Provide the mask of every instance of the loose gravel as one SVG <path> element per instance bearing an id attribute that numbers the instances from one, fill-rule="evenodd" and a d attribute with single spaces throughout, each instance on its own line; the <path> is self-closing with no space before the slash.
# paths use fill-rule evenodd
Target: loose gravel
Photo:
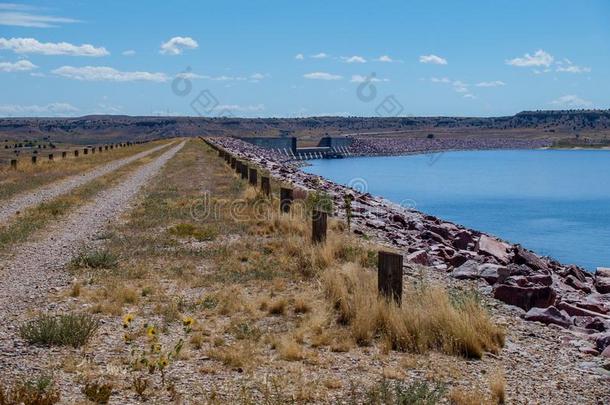
<path id="1" fill-rule="evenodd" d="M 157 174 L 164 165 L 169 160 L 184 146 L 185 142 L 181 142 L 150 163 L 139 168 L 118 186 L 101 192 L 89 203 L 79 208 L 66 219 L 51 225 L 45 230 L 45 236 L 36 241 L 26 243 L 18 246 L 8 258 L 2 258 L 0 265 L 0 376 L 11 374 L 24 365 L 18 359 L 30 350 L 17 336 L 19 327 L 23 322 L 28 310 L 33 310 L 44 305 L 47 294 L 70 284 L 70 275 L 63 269 L 84 245 L 90 244 L 109 222 L 113 221 L 129 208 L 130 204 L 141 188 Z"/>
<path id="2" fill-rule="evenodd" d="M 168 146 L 164 144 L 139 153 L 129 157 L 110 162 L 100 167 L 80 175 L 72 176 L 66 179 L 43 186 L 35 190 L 18 195 L 3 203 L 0 209 L 0 222 L 8 221 L 15 214 L 29 207 L 34 206 L 57 197 L 91 181 L 114 171 L 128 164 Z"/>

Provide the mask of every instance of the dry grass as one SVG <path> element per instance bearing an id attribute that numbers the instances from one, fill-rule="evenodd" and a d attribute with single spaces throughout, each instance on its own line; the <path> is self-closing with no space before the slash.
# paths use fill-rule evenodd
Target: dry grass
<path id="1" fill-rule="evenodd" d="M 454 388 L 449 394 L 449 400 L 450 404 L 455 405 L 485 405 L 486 401 L 483 394 L 477 390 L 469 389 L 468 390 L 461 388 Z"/>
<path id="2" fill-rule="evenodd" d="M 240 369 L 246 367 L 255 361 L 254 347 L 249 341 L 243 341 L 242 342 L 236 343 L 230 346 L 219 347 L 209 351 L 208 355 L 213 359 L 220 361 L 227 366 L 236 369 Z"/>
<path id="3" fill-rule="evenodd" d="M 299 361 L 305 358 L 304 352 L 301 346 L 295 341 L 294 337 L 284 336 L 276 341 L 272 346 L 277 350 L 279 356 L 282 360 L 291 361 Z"/>
<path id="4" fill-rule="evenodd" d="M 322 275 L 324 289 L 328 298 L 336 310 L 338 323 L 348 326 L 354 339 L 361 345 L 368 345 L 379 335 L 388 340 L 394 350 L 423 353 L 429 350 L 437 350 L 450 354 L 479 358 L 487 351 L 496 353 L 504 344 L 504 331 L 492 322 L 487 312 L 475 298 L 465 295 L 452 299 L 446 290 L 438 286 L 424 285 L 408 286 L 403 293 L 403 301 L 401 307 L 378 296 L 374 274 L 353 264 L 348 264 L 339 269 L 328 270 Z"/>
<path id="5" fill-rule="evenodd" d="M 491 396 L 493 403 L 500 404 L 504 404 L 506 401 L 506 381 L 504 373 L 500 370 L 497 370 L 491 374 L 490 379 L 490 384 Z"/>
<path id="6" fill-rule="evenodd" d="M 46 149 L 38 158 L 39 162 L 34 165 L 29 162 L 29 156 L 19 158 L 18 169 L 13 170 L 3 165 L 0 169 L 0 200 L 7 199 L 15 195 L 70 176 L 79 174 L 111 161 L 128 157 L 162 144 L 167 141 L 157 141 L 151 143 L 116 149 L 74 158 L 73 153 L 69 153 L 66 159 L 61 159 L 61 152 Z M 50 153 L 54 154 L 55 160 L 49 162 L 48 157 Z"/>

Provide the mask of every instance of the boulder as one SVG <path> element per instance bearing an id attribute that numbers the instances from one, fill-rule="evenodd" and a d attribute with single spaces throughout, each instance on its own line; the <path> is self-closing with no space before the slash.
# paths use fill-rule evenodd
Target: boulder
<path id="1" fill-rule="evenodd" d="M 600 354 L 602 357 L 610 359 L 610 346 L 607 346 L 601 354 Z"/>
<path id="2" fill-rule="evenodd" d="M 544 308 L 553 305 L 556 297 L 556 293 L 550 286 L 520 286 L 505 284 L 500 284 L 495 287 L 493 291 L 493 297 L 510 305 L 517 306 L 527 311 L 534 307 Z"/>
<path id="3" fill-rule="evenodd" d="M 500 263 L 505 264 L 509 264 L 509 255 L 508 251 L 509 245 L 505 243 L 493 238 L 486 235 L 481 235 L 477 244 L 477 250 L 479 253 L 491 256 L 497 259 Z"/>
<path id="4" fill-rule="evenodd" d="M 479 278 L 479 273 L 478 266 L 479 268 L 479 263 L 473 260 L 468 260 L 463 264 L 455 269 L 451 272 L 451 276 L 457 279 L 474 279 Z"/>
<path id="5" fill-rule="evenodd" d="M 469 244 L 474 243 L 473 235 L 469 232 L 465 230 L 462 230 L 455 234 L 455 235 L 453 239 L 453 245 L 456 249 L 460 250 L 464 250 L 468 249 Z"/>
<path id="6" fill-rule="evenodd" d="M 406 258 L 408 262 L 414 263 L 426 266 L 429 264 L 429 260 L 428 255 L 425 250 L 418 250 L 408 255 L 407 256 Z"/>
<path id="7" fill-rule="evenodd" d="M 604 333 L 597 334 L 595 340 L 596 349 L 600 352 L 602 352 L 608 347 L 610 347 L 610 332 L 602 332 Z"/>
<path id="8" fill-rule="evenodd" d="M 542 259 L 534 253 L 530 251 L 524 249 L 520 246 L 515 247 L 514 263 L 526 265 L 534 270 L 544 270 L 548 269 L 548 267 L 543 259 Z"/>
<path id="9" fill-rule="evenodd" d="M 494 284 L 497 282 L 502 282 L 509 276 L 510 272 L 508 268 L 504 266 L 486 263 L 479 266 L 478 269 L 480 277 L 486 280 L 490 284 Z"/>
<path id="10" fill-rule="evenodd" d="M 537 321 L 543 323 L 547 325 L 551 324 L 555 324 L 566 328 L 572 325 L 573 323 L 569 316 L 559 310 L 553 306 L 546 308 L 532 308 L 522 317 L 526 320 L 531 321 Z"/>
<path id="11" fill-rule="evenodd" d="M 610 268 L 606 268 L 598 267 L 595 273 L 595 279 L 594 284 L 596 289 L 599 293 L 604 294 L 610 293 Z"/>
<path id="12" fill-rule="evenodd" d="M 577 278 L 573 275 L 569 275 L 564 280 L 566 284 L 575 289 L 580 290 L 588 294 L 592 292 L 590 287 L 585 284 L 584 282 Z"/>
<path id="13" fill-rule="evenodd" d="M 598 313 L 585 309 L 579 307 L 562 301 L 557 305 L 559 309 L 563 310 L 570 315 L 575 316 L 586 316 L 597 317 L 606 319 L 610 319 L 610 316 Z"/>
<path id="14" fill-rule="evenodd" d="M 553 280 L 551 275 L 543 274 L 535 274 L 537 275 L 533 275 L 527 276 L 525 277 L 528 282 L 531 283 L 539 285 L 547 286 L 551 286 L 553 284 Z"/>

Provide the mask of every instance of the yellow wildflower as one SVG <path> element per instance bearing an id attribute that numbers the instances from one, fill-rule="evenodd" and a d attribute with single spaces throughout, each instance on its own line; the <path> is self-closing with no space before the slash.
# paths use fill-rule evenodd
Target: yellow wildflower
<path id="1" fill-rule="evenodd" d="M 183 326 L 188 327 L 192 326 L 194 324 L 195 320 L 191 317 L 187 317 L 189 316 L 185 317 L 184 316 L 182 323 L 183 321 Z"/>
<path id="2" fill-rule="evenodd" d="M 158 365 L 160 369 L 164 369 L 168 364 L 168 360 L 166 356 L 161 356 L 158 361 Z"/>
<path id="3" fill-rule="evenodd" d="M 153 325 L 149 325 L 151 326 L 148 326 L 146 332 L 148 337 L 153 338 L 156 336 L 156 331 L 154 326 Z"/>
<path id="4" fill-rule="evenodd" d="M 123 316 L 123 327 L 126 328 L 129 326 L 134 319 L 134 315 L 132 314 L 127 314 Z"/>

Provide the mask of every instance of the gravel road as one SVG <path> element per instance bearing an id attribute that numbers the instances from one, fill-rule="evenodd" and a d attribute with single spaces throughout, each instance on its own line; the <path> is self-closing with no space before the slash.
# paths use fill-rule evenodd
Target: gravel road
<path id="1" fill-rule="evenodd" d="M 107 223 L 113 221 L 129 208 L 130 204 L 141 188 L 157 174 L 166 162 L 171 159 L 186 143 L 181 142 L 150 163 L 139 168 L 120 184 L 97 194 L 93 201 L 81 207 L 59 223 L 50 225 L 39 240 L 20 245 L 7 257 L 0 262 L 0 376 L 14 372 L 26 366 L 18 360 L 27 354 L 31 356 L 37 349 L 26 344 L 16 337 L 27 311 L 45 307 L 45 299 L 48 294 L 70 283 L 70 276 L 64 271 L 64 267 L 83 246 L 93 241 L 96 235 L 104 229 Z"/>
<path id="2" fill-rule="evenodd" d="M 3 203 L 0 207 L 0 222 L 4 222 L 18 212 L 30 207 L 52 199 L 69 192 L 75 188 L 85 184 L 97 178 L 105 175 L 141 158 L 157 151 L 167 146 L 167 143 L 139 153 L 132 156 L 114 161 L 80 175 L 72 176 L 66 179 L 43 186 L 32 191 L 20 194 Z"/>

